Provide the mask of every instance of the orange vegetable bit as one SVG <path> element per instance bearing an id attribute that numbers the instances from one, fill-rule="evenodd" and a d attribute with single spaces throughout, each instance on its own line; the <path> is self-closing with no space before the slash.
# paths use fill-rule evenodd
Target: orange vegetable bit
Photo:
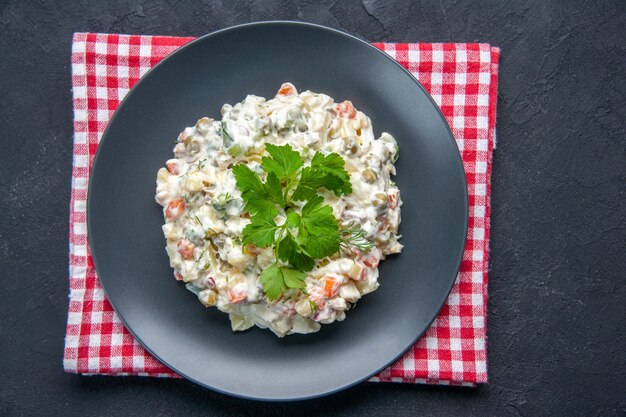
<path id="1" fill-rule="evenodd" d="M 393 209 L 397 207 L 397 194 L 391 193 L 393 194 L 389 194 L 389 208 Z"/>
<path id="2" fill-rule="evenodd" d="M 340 117 L 346 117 L 352 119 L 356 118 L 357 112 L 357 111 L 351 102 L 351 101 L 347 100 L 343 102 L 336 105 L 336 110 Z"/>
<path id="3" fill-rule="evenodd" d="M 294 85 L 290 83 L 283 83 L 277 93 L 277 95 L 286 96 L 297 94 L 297 91 Z"/>
<path id="4" fill-rule="evenodd" d="M 180 172 L 180 167 L 177 159 L 171 159 L 166 162 L 166 166 L 168 171 L 172 174 L 177 176 Z"/>
<path id="5" fill-rule="evenodd" d="M 324 287 L 324 295 L 329 298 L 333 296 L 337 289 L 338 288 L 337 281 L 334 277 L 327 276 L 326 278 L 325 276 Z"/>
<path id="6" fill-rule="evenodd" d="M 379 262 L 379 258 L 372 253 L 374 252 L 370 252 L 367 256 L 364 257 L 363 261 L 362 261 L 364 265 L 370 268 L 375 268 L 378 266 Z"/>
<path id="7" fill-rule="evenodd" d="M 173 200 L 169 203 L 165 209 L 165 216 L 168 220 L 173 221 L 179 218 L 185 212 L 186 208 L 186 204 L 184 199 L 179 198 Z"/>
<path id="8" fill-rule="evenodd" d="M 186 259 L 193 259 L 193 251 L 195 247 L 195 245 L 191 242 L 185 239 L 182 239 L 182 240 L 178 242 L 178 251 L 183 258 Z"/>
<path id="9" fill-rule="evenodd" d="M 176 280 L 179 281 L 183 281 L 183 277 L 182 274 L 178 273 L 176 273 L 175 276 Z"/>
<path id="10" fill-rule="evenodd" d="M 232 304 L 236 304 L 245 301 L 247 298 L 247 292 L 241 291 L 235 291 L 234 289 L 230 289 L 232 290 L 229 290 L 229 295 L 230 301 Z"/>

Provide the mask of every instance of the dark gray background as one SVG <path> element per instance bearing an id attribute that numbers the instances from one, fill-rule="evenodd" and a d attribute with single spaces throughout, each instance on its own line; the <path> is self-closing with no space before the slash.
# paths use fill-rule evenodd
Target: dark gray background
<path id="1" fill-rule="evenodd" d="M 0 214 L 0 415 L 188 415 L 330 415 L 344 416 L 405 415 L 624 415 L 626 411 L 626 206 L 626 104 L 626 1 L 470 1 L 281 1 L 196 2 L 192 1 L 14 1 L 0 1 Z M 72 125 L 70 81 L 70 44 L 72 32 L 81 31 L 183 35 L 199 35 L 234 24 L 269 19 L 304 20 L 338 28 L 370 41 L 487 42 L 502 48 L 498 105 L 498 143 L 493 164 L 493 204 L 488 323 L 490 384 L 473 389 L 365 383 L 338 395 L 302 403 L 266 404 L 229 398 L 197 387 L 185 381 L 136 378 L 84 377 L 63 374 L 61 362 L 67 306 L 67 247 Z"/>

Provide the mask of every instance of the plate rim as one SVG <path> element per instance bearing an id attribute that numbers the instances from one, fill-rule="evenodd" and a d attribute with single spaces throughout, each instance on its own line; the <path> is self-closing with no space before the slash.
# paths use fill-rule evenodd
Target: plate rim
<path id="1" fill-rule="evenodd" d="M 87 229 L 88 244 L 91 248 L 89 237 L 93 228 L 90 214 L 92 205 L 90 204 L 93 189 L 92 184 L 102 147 L 108 136 L 109 130 L 126 102 L 132 95 L 136 87 L 149 78 L 155 70 L 172 59 L 183 50 L 212 37 L 227 32 L 255 26 L 272 26 L 279 25 L 296 26 L 312 28 L 332 33 L 336 35 L 345 37 L 364 45 L 380 54 L 393 64 L 401 69 L 422 91 L 434 107 L 448 134 L 449 138 L 457 151 L 456 156 L 462 172 L 464 211 L 464 225 L 463 242 L 458 253 L 455 258 L 456 271 L 436 311 L 428 320 L 424 330 L 418 333 L 409 345 L 382 367 L 351 382 L 329 390 L 308 395 L 265 398 L 258 396 L 247 395 L 217 388 L 189 376 L 179 371 L 164 360 L 147 345 L 141 339 L 118 311 L 114 301 L 110 298 L 104 282 L 100 279 L 101 286 L 114 311 L 126 329 L 140 345 L 166 367 L 187 380 L 218 393 L 242 399 L 267 402 L 287 402 L 302 401 L 332 395 L 350 388 L 371 378 L 394 363 L 408 351 L 422 336 L 430 327 L 440 312 L 447 299 L 459 273 L 466 244 L 469 224 L 469 205 L 466 173 L 458 145 L 450 127 L 439 106 L 421 83 L 404 67 L 389 55 L 365 40 L 343 31 L 314 23 L 286 20 L 268 20 L 251 22 L 227 27 L 199 36 L 171 52 L 150 69 L 137 81 L 120 102 L 108 122 L 98 144 L 90 172 L 86 201 Z M 92 247 L 91 255 L 96 273 L 100 278 L 97 256 Z"/>

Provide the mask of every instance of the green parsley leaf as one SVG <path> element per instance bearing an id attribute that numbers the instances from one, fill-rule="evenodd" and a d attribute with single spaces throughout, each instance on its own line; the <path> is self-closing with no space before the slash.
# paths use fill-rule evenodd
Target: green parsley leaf
<path id="1" fill-rule="evenodd" d="M 264 192 L 263 184 L 257 174 L 253 171 L 245 164 L 235 165 L 232 169 L 236 180 L 237 186 L 242 193 L 242 195 L 249 194 L 247 195 L 253 194 L 252 195 Z"/>
<path id="2" fill-rule="evenodd" d="M 281 271 L 281 268 L 275 263 L 261 272 L 260 280 L 263 285 L 264 290 L 267 296 L 271 300 L 277 300 L 286 289 L 286 285 Z"/>
<path id="3" fill-rule="evenodd" d="M 272 216 L 266 212 L 261 212 L 251 218 L 251 223 L 247 225 L 243 230 L 243 244 L 253 244 L 259 247 L 264 247 L 272 245 L 275 241 L 275 235 L 278 228 Z"/>
<path id="4" fill-rule="evenodd" d="M 287 215 L 286 221 L 287 227 L 293 228 L 297 228 L 300 222 L 300 215 L 297 213 L 293 211 L 289 211 Z"/>
<path id="5" fill-rule="evenodd" d="M 303 272 L 296 269 L 286 268 L 281 268 L 285 283 L 288 288 L 304 288 L 305 284 L 304 282 L 306 278 L 306 274 Z"/>
<path id="6" fill-rule="evenodd" d="M 274 217 L 278 212 L 273 201 L 269 198 L 265 187 L 256 173 L 250 169 L 246 164 L 239 164 L 232 168 L 234 173 L 237 185 L 242 194 L 242 197 L 245 203 L 245 210 L 253 214 L 264 212 Z"/>
<path id="7" fill-rule="evenodd" d="M 326 177 L 322 185 L 326 188 L 332 191 L 337 195 L 345 194 L 349 194 L 353 191 L 350 182 L 350 177 L 345 168 L 345 162 L 343 158 L 336 153 L 331 153 L 325 156 L 320 152 L 316 152 L 311 162 L 311 167 L 325 173 Z"/>
<path id="8" fill-rule="evenodd" d="M 320 188 L 325 177 L 324 173 L 318 170 L 316 170 L 310 167 L 305 167 L 302 171 L 301 177 L 295 190 L 291 198 L 296 201 L 305 201 L 317 194 L 317 189 Z"/>
<path id="9" fill-rule="evenodd" d="M 302 271 L 309 271 L 313 269 L 314 265 L 314 259 L 308 255 L 300 245 L 295 240 L 290 232 L 287 232 L 284 238 L 277 244 L 278 250 L 278 257 L 282 260 L 288 263 L 295 268 Z"/>
<path id="10" fill-rule="evenodd" d="M 304 280 L 306 279 L 306 273 L 290 268 L 282 267 L 275 263 L 261 272 L 260 280 L 263 285 L 265 293 L 271 301 L 278 299 L 287 288 L 304 288 L 305 286 Z"/>
<path id="11" fill-rule="evenodd" d="M 267 177 L 264 187 L 265 191 L 270 199 L 275 203 L 284 207 L 285 203 L 283 196 L 282 189 L 280 181 L 274 172 L 270 172 Z"/>
<path id="12" fill-rule="evenodd" d="M 305 167 L 302 172 L 298 185 L 293 194 L 292 198 L 297 201 L 305 201 L 317 194 L 317 190 L 322 187 L 334 192 L 338 196 L 342 194 L 350 194 L 352 191 L 349 175 L 345 169 L 345 162 L 338 154 L 334 153 L 324 156 L 321 152 L 316 152 L 309 167 Z"/>
<path id="13" fill-rule="evenodd" d="M 276 174 L 279 179 L 284 179 L 298 170 L 304 163 L 300 155 L 297 151 L 294 151 L 290 145 L 278 146 L 268 143 L 265 148 L 272 158 L 264 157 L 262 159 L 262 166 L 265 171 L 269 173 L 272 172 Z"/>
<path id="14" fill-rule="evenodd" d="M 298 240 L 310 256 L 316 259 L 331 255 L 339 249 L 340 239 L 338 223 L 334 216 L 330 206 L 322 204 L 323 200 L 322 196 L 316 195 L 307 202 L 302 209 Z"/>

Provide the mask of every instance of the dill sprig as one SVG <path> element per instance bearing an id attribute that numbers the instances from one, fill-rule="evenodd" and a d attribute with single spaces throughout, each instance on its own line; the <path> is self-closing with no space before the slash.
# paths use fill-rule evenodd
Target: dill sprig
<path id="1" fill-rule="evenodd" d="M 365 231 L 353 222 L 341 228 L 340 241 L 340 248 L 346 253 L 352 255 L 353 253 L 353 248 L 355 248 L 362 252 L 369 252 L 374 247 L 374 243 L 367 239 Z"/>

